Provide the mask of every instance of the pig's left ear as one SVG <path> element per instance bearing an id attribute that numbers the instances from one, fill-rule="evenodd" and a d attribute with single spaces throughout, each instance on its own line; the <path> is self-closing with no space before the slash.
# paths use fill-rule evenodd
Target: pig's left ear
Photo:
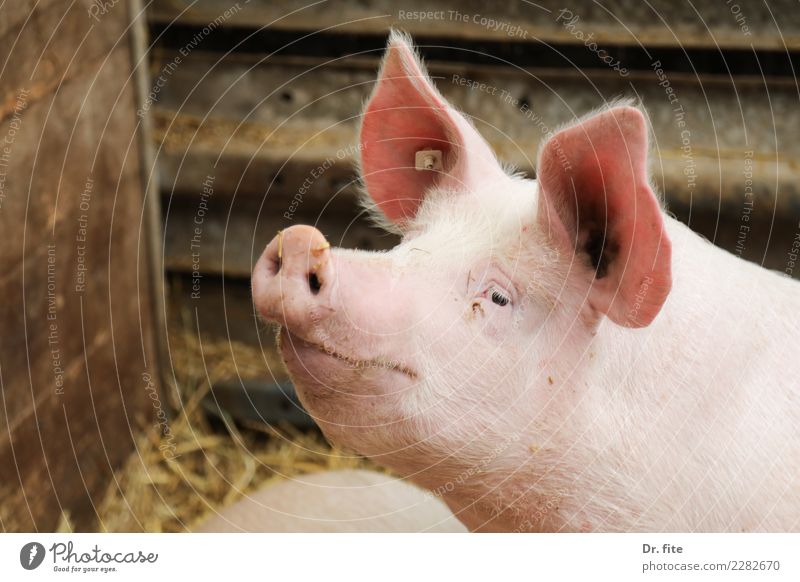
<path id="1" fill-rule="evenodd" d="M 666 233 L 660 205 L 649 185 L 647 170 L 648 136 L 645 119 L 640 111 L 632 107 L 617 107 L 602 112 L 559 132 L 545 143 L 539 157 L 537 178 L 541 191 L 539 221 L 561 247 L 584 257 L 588 276 L 592 277 L 589 301 L 592 307 L 620 325 L 631 327 L 648 326 L 659 312 L 671 288 L 671 245 Z"/>
<path id="2" fill-rule="evenodd" d="M 360 149 L 361 175 L 370 196 L 390 221 L 401 228 L 415 215 L 426 193 L 434 186 L 460 191 L 472 189 L 477 181 L 504 174 L 490 148 L 469 122 L 449 104 L 433 85 L 405 35 L 392 32 L 377 83 L 364 111 L 360 134 Z M 424 151 L 441 152 L 441 159 L 435 154 L 417 154 Z M 426 158 L 433 168 L 425 169 Z"/>

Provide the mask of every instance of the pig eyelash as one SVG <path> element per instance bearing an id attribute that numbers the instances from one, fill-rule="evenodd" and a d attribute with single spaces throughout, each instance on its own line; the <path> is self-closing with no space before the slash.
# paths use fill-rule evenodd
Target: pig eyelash
<path id="1" fill-rule="evenodd" d="M 496 288 L 491 289 L 490 297 L 493 303 L 501 307 L 507 306 L 510 302 L 510 297 L 506 294 Z"/>

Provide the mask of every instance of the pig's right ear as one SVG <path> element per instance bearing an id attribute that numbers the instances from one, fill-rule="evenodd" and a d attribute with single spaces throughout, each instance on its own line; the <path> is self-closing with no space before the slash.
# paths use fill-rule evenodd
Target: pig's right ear
<path id="1" fill-rule="evenodd" d="M 434 186 L 456 191 L 470 190 L 478 180 L 504 174 L 488 145 L 469 122 L 446 101 L 433 85 L 405 34 L 392 32 L 376 86 L 364 110 L 360 134 L 360 149 L 361 177 L 371 198 L 390 221 L 401 228 L 414 217 L 426 193 Z M 425 154 L 416 155 L 425 151 L 441 152 L 441 161 L 436 154 L 430 154 L 427 161 L 434 162 L 435 168 L 425 169 Z"/>

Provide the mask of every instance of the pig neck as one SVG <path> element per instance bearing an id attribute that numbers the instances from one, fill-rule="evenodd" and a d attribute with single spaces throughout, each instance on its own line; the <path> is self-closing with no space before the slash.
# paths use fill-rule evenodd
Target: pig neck
<path id="1" fill-rule="evenodd" d="M 517 442 L 496 477 L 478 479 L 444 499 L 469 529 L 491 531 L 622 531 L 659 529 L 718 530 L 734 527 L 726 520 L 736 509 L 714 521 L 713 513 L 700 523 L 676 514 L 669 501 L 691 491 L 716 499 L 736 492 L 719 488 L 741 476 L 740 460 L 732 455 L 727 466 L 738 466 L 740 473 L 711 475 L 707 459 L 727 460 L 715 448 L 734 451 L 730 439 L 743 438 L 735 433 L 704 443 L 691 428 L 709 423 L 703 415 L 721 404 L 735 409 L 730 390 L 753 377 L 779 385 L 774 368 L 778 357 L 792 362 L 789 348 L 798 342 L 797 322 L 800 311 L 800 285 L 718 249 L 675 220 L 665 216 L 668 234 L 673 244 L 673 288 L 659 316 L 647 329 L 629 330 L 604 319 L 587 339 L 579 361 L 566 362 L 560 370 L 573 373 L 556 418 L 570 417 L 546 436 L 538 429 L 530 429 Z M 762 353 L 766 342 L 773 342 L 773 357 L 754 370 L 753 354 Z M 531 442 L 549 445 L 551 455 L 537 451 Z M 680 450 L 693 450 L 693 455 L 668 454 Z M 753 479 L 763 468 L 753 462 Z M 788 324 L 786 311 L 775 308 L 775 302 L 790 310 Z M 652 459 L 662 459 L 661 466 L 653 468 Z M 775 433 L 775 441 L 788 435 Z"/>

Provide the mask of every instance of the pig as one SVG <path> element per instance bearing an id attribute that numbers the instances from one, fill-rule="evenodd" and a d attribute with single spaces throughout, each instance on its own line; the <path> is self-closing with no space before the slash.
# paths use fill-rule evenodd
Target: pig
<path id="1" fill-rule="evenodd" d="M 262 318 L 278 324 L 280 352 L 305 406 L 329 440 L 374 460 L 438 496 L 470 531 L 623 532 L 675 531 L 708 532 L 793 531 L 800 525 L 800 393 L 796 352 L 800 343 L 800 284 L 719 249 L 670 216 L 654 191 L 648 173 L 648 120 L 638 105 L 620 100 L 547 135 L 538 153 L 535 181 L 504 168 L 473 124 L 437 91 L 408 37 L 396 31 L 390 36 L 375 88 L 364 108 L 360 130 L 360 174 L 369 207 L 387 229 L 403 236 L 397 247 L 383 253 L 333 248 L 319 230 L 296 224 L 276 235 L 255 264 L 252 277 L 253 305 Z"/>
<path id="2" fill-rule="evenodd" d="M 252 532 L 392 532 L 396 533 L 423 532 L 456 533 L 467 531 L 441 501 L 425 494 L 412 484 L 374 471 L 364 470 L 342 470 L 322 472 L 298 477 L 265 487 L 214 514 L 194 530 L 205 533 Z"/>

